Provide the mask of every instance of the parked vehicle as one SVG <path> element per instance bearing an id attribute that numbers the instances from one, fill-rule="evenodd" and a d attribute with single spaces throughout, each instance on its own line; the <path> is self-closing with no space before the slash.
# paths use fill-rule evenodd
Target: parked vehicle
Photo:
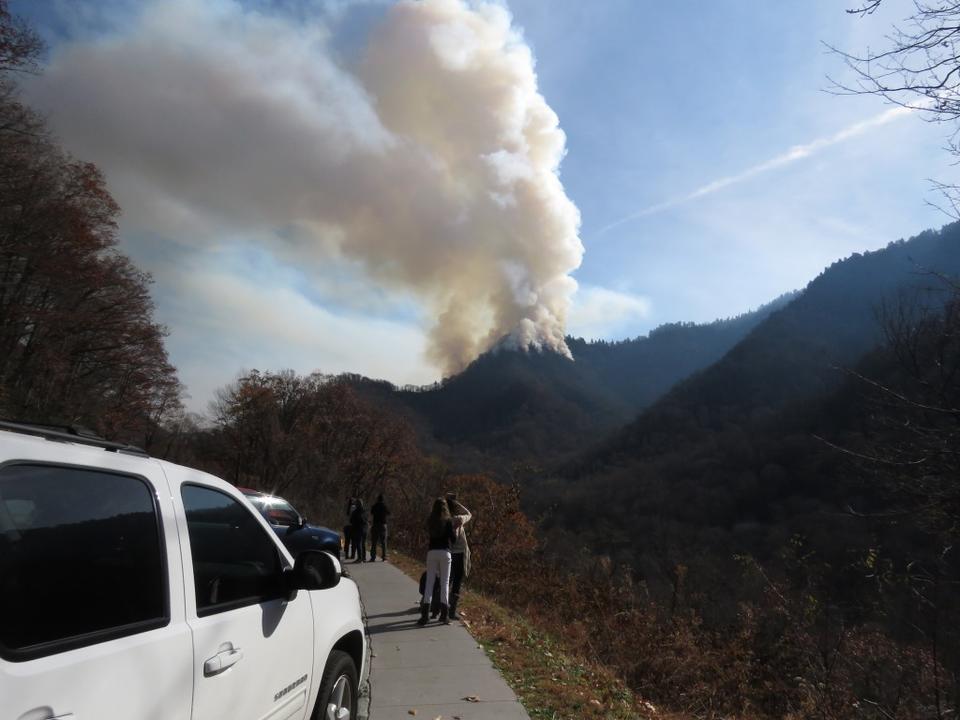
<path id="1" fill-rule="evenodd" d="M 295 555 L 303 550 L 323 550 L 332 554 L 339 559 L 341 548 L 340 534 L 326 527 L 308 524 L 305 518 L 287 501 L 281 497 L 246 488 L 238 488 L 264 517 L 290 552 Z"/>
<path id="2" fill-rule="evenodd" d="M 345 720 L 356 717 L 359 680 L 365 669 L 366 647 L 358 589 L 350 578 L 342 578 L 339 561 L 326 552 L 306 549 L 293 557 L 263 518 L 232 485 L 205 473 L 152 458 L 136 449 L 68 431 L 0 422 L 0 714 L 4 720 L 175 720 L 206 719 Z"/>

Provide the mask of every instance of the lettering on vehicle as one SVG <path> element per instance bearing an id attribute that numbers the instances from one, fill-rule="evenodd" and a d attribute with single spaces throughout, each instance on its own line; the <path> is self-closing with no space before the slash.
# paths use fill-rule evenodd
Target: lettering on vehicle
<path id="1" fill-rule="evenodd" d="M 299 686 L 306 682 L 308 675 L 305 674 L 301 677 L 284 688 L 274 695 L 274 701 L 277 701 Z"/>

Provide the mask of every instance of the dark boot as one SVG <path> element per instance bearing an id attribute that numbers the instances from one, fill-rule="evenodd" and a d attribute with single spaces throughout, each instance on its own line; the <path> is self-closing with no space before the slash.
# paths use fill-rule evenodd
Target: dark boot
<path id="1" fill-rule="evenodd" d="M 420 608 L 420 617 L 416 623 L 420 626 L 424 626 L 427 624 L 428 620 L 429 605 L 425 603 L 421 603 Z"/>
<path id="2" fill-rule="evenodd" d="M 457 612 L 457 608 L 459 597 L 458 593 L 450 593 L 449 614 L 449 618 L 452 620 L 460 620 L 459 616 Z"/>
<path id="3" fill-rule="evenodd" d="M 441 604 L 440 609 L 440 621 L 442 624 L 449 625 L 450 623 L 448 611 L 449 610 L 448 605 Z"/>

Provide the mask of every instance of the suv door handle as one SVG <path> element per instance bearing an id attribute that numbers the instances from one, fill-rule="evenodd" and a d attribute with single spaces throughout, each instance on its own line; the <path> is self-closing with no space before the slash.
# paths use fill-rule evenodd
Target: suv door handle
<path id="1" fill-rule="evenodd" d="M 223 672 L 241 660 L 243 656 L 242 650 L 238 648 L 235 649 L 231 647 L 216 654 L 204 662 L 204 676 L 207 677 L 213 676 Z"/>

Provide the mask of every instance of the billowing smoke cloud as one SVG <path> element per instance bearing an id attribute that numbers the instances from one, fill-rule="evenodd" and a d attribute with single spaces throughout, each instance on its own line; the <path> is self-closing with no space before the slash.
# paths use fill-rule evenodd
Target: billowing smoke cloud
<path id="1" fill-rule="evenodd" d="M 154 233 L 188 246 L 208 247 L 239 239 L 256 243 L 290 265 L 317 272 L 333 261 L 358 264 L 372 283 L 419 297 L 431 319 L 428 355 L 444 372 L 454 372 L 507 335 L 516 346 L 548 348 L 565 353 L 564 325 L 576 283 L 568 274 L 580 265 L 579 212 L 564 192 L 557 173 L 566 145 L 557 117 L 539 93 L 531 51 L 513 27 L 508 12 L 499 4 L 453 0 L 404 0 L 387 8 L 349 64 L 338 57 L 323 22 L 304 23 L 287 16 L 254 11 L 232 0 L 159 0 L 149 3 L 130 26 L 98 39 L 60 46 L 31 92 L 31 100 L 48 111 L 59 135 L 76 155 L 100 163 L 125 211 L 124 228 Z"/>

